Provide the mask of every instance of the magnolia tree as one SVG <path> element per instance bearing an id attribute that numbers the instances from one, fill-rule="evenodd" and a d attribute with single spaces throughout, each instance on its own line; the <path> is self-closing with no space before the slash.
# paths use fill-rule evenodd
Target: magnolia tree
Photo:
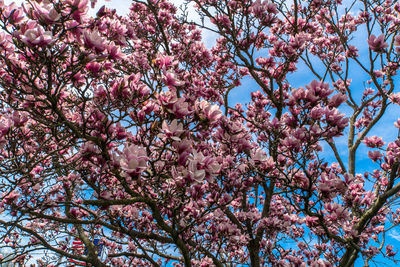
<path id="1" fill-rule="evenodd" d="M 187 2 L 199 13 L 199 23 L 192 22 L 171 3 L 164 0 L 133 1 L 126 17 L 102 6 L 95 17 L 88 15 L 88 0 L 27 0 L 21 7 L 0 2 L 0 116 L 0 245 L 4 251 L 13 251 L 1 261 L 23 265 L 31 261 L 40 266 L 57 266 L 71 260 L 97 266 L 339 266 L 368 265 L 375 260 L 396 261 L 396 250 L 388 238 L 388 231 L 399 225 L 400 169 L 400 139 L 396 139 L 400 120 L 387 114 L 392 105 L 400 103 L 400 94 L 396 87 L 400 53 L 400 4 L 395 1 L 370 0 L 346 1 L 323 0 L 263 1 L 194 0 Z M 383 118 L 391 124 L 385 128 L 393 133 L 391 140 L 382 139 L 375 128 Z M 203 31 L 212 31 L 219 38 L 209 50 L 200 38 Z M 232 103 L 231 91 L 249 96 L 249 103 Z M 80 240 L 85 250 L 77 254 L 71 245 L 73 240 Z M 102 258 L 94 241 L 99 238 L 107 253 Z M 245 80 L 252 88 L 241 86 Z"/>

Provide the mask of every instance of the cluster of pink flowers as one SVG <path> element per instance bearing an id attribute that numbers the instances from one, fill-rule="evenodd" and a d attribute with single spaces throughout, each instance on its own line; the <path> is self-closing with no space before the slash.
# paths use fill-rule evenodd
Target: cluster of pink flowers
<path id="1" fill-rule="evenodd" d="M 296 1 L 286 6 L 275 0 L 214 1 L 204 0 L 194 1 L 195 9 L 213 26 L 202 25 L 218 34 L 218 38 L 209 50 L 202 40 L 202 29 L 180 16 L 178 9 L 168 0 L 132 2 L 126 17 L 107 7 L 100 8 L 95 17 L 88 16 L 89 4 L 95 5 L 95 0 L 32 0 L 19 7 L 0 2 L 0 183 L 0 239 L 23 260 L 28 249 L 41 249 L 96 266 L 153 266 L 171 264 L 175 266 L 220 266 L 232 264 L 258 266 L 353 266 L 357 257 L 372 258 L 378 255 L 392 259 L 398 251 L 384 242 L 388 230 L 400 223 L 398 212 L 393 205 L 400 193 L 399 178 L 400 142 L 397 135 L 400 119 L 394 120 L 393 140 L 372 134 L 392 103 L 400 104 L 400 97 L 396 85 L 396 76 L 399 69 L 400 38 L 396 26 L 400 20 L 400 4 L 388 0 L 381 3 L 371 1 L 358 13 L 347 11 L 339 1 Z M 77 255 L 68 248 L 69 240 L 80 237 L 88 253 Z M 106 259 L 99 257 L 93 237 L 98 235 L 108 252 Z M 358 43 L 351 41 L 366 26 L 369 34 L 368 39 Z M 249 97 L 249 103 L 234 103 L 237 91 L 241 102 Z M 301 79 L 292 81 L 301 70 Z M 366 50 L 371 55 L 360 60 Z M 253 92 L 243 90 L 250 84 Z"/>

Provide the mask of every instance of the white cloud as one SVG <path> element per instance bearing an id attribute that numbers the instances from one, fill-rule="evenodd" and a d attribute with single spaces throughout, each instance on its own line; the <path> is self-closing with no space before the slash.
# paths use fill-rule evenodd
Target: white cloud
<path id="1" fill-rule="evenodd" d="M 400 242 L 400 233 L 395 229 L 389 232 L 389 236 L 394 239 L 395 239 Z"/>

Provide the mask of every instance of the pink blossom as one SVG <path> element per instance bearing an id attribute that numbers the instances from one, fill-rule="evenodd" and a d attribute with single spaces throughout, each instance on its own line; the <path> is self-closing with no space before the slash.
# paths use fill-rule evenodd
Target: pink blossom
<path id="1" fill-rule="evenodd" d="M 328 173 L 330 174 L 325 174 L 321 175 L 321 177 L 320 182 L 318 187 L 322 195 L 330 198 L 335 196 L 341 192 L 344 192 L 346 189 L 345 183 L 338 176 L 333 173 Z"/>
<path id="2" fill-rule="evenodd" d="M 324 108 L 323 108 L 319 105 L 315 107 L 311 110 L 310 115 L 310 117 L 315 120 L 318 120 L 322 118 L 324 114 Z"/>
<path id="3" fill-rule="evenodd" d="M 255 162 L 259 163 L 267 160 L 267 156 L 265 152 L 263 150 L 259 149 L 257 149 L 252 155 L 252 160 Z"/>
<path id="4" fill-rule="evenodd" d="M 10 21 L 17 24 L 22 22 L 27 18 L 24 16 L 24 12 L 21 8 L 17 7 L 16 6 L 14 2 L 12 4 L 4 9 L 3 10 L 3 16 L 6 17 L 10 16 Z M 1 4 L 0 6 L 1 8 Z"/>
<path id="5" fill-rule="evenodd" d="M 174 58 L 170 56 L 160 55 L 159 54 L 155 60 L 155 62 L 161 70 L 165 70 L 169 69 L 169 68 L 177 65 L 178 63 L 178 61 L 174 60 Z"/>
<path id="6" fill-rule="evenodd" d="M 188 102 L 185 101 L 185 98 L 180 98 L 175 102 L 174 102 L 171 109 L 169 109 L 170 112 L 174 114 L 177 118 L 181 118 L 188 115 L 192 113 L 191 109 Z"/>
<path id="7" fill-rule="evenodd" d="M 87 31 L 85 31 L 83 35 L 83 39 L 85 44 L 89 49 L 93 49 L 97 52 L 99 53 L 104 51 L 106 48 L 105 42 L 104 41 L 96 31 L 91 32 Z"/>
<path id="8" fill-rule="evenodd" d="M 268 13 L 276 14 L 277 13 L 276 6 L 275 4 L 269 1 L 264 1 L 258 0 L 254 2 L 253 3 L 251 7 L 251 12 L 257 17 L 261 18 Z"/>
<path id="9" fill-rule="evenodd" d="M 222 117 L 222 113 L 218 106 L 216 105 L 212 105 L 206 101 L 204 100 L 196 102 L 196 108 L 200 114 L 200 116 L 202 119 L 206 119 L 210 122 L 214 122 L 218 120 Z"/>
<path id="10" fill-rule="evenodd" d="M 138 175 L 147 168 L 147 164 L 148 158 L 146 151 L 143 147 L 135 145 L 125 145 L 125 147 L 123 151 L 117 159 L 119 161 L 119 165 L 124 172 L 125 172 L 127 176 L 134 176 L 134 177 Z"/>
<path id="11" fill-rule="evenodd" d="M 36 17 L 44 21 L 49 24 L 55 23 L 57 21 L 61 18 L 61 15 L 54 9 L 53 5 L 49 3 L 49 4 L 42 3 L 42 5 L 39 4 L 35 2 L 33 2 L 32 5 L 35 11 L 34 13 Z"/>
<path id="12" fill-rule="evenodd" d="M 112 41 L 111 44 L 107 45 L 107 52 L 109 57 L 114 60 L 119 60 L 124 58 L 125 56 L 121 51 L 119 47 L 115 45 L 114 41 L 113 43 Z"/>
<path id="13" fill-rule="evenodd" d="M 325 114 L 327 123 L 328 123 L 337 127 L 340 129 L 343 129 L 347 126 L 349 119 L 344 117 L 344 114 L 340 114 L 338 110 L 336 109 L 329 109 L 325 111 Z"/>
<path id="14" fill-rule="evenodd" d="M 188 170 L 189 178 L 194 181 L 198 183 L 202 183 L 205 177 L 205 173 L 206 174 L 204 169 L 198 169 L 197 166 L 198 163 L 197 160 L 191 160 L 188 166 Z"/>
<path id="15" fill-rule="evenodd" d="M 368 44 L 371 49 L 376 52 L 380 53 L 384 52 L 388 45 L 385 41 L 385 36 L 382 34 L 377 37 L 375 35 L 371 35 L 368 39 Z"/>
<path id="16" fill-rule="evenodd" d="M 72 18 L 78 22 L 82 22 L 83 20 L 83 16 L 87 13 L 88 7 L 88 0 L 67 0 L 75 11 L 72 14 Z"/>
<path id="17" fill-rule="evenodd" d="M 367 147 L 374 148 L 378 148 L 382 147 L 385 143 L 382 139 L 382 138 L 377 136 L 374 136 L 370 137 L 365 137 L 363 141 L 367 146 Z"/>
<path id="18" fill-rule="evenodd" d="M 110 132 L 115 135 L 115 137 L 119 140 L 121 140 L 127 137 L 127 133 L 124 127 L 123 128 L 119 122 L 115 125 L 116 126 L 110 127 Z"/>
<path id="19" fill-rule="evenodd" d="M 321 99 L 324 99 L 328 97 L 333 91 L 332 89 L 329 89 L 329 84 L 322 82 L 314 80 L 310 83 L 311 84 L 305 86 L 308 90 L 305 91 L 305 98 L 312 103 L 315 103 Z"/>
<path id="20" fill-rule="evenodd" d="M 171 139 L 175 141 L 179 141 L 181 140 L 180 136 L 184 133 L 183 126 L 181 123 L 177 123 L 179 122 L 175 119 L 169 124 L 168 125 L 167 121 L 163 121 L 162 126 L 163 134 L 158 135 L 160 136 L 158 137 L 163 138 Z"/>
<path id="21" fill-rule="evenodd" d="M 305 220 L 308 227 L 314 226 L 318 224 L 319 220 L 318 217 L 312 216 L 307 216 Z"/>
<path id="22" fill-rule="evenodd" d="M 86 65 L 86 69 L 94 74 L 99 74 L 97 73 L 101 70 L 102 66 L 100 63 L 96 62 L 91 62 Z"/>
<path id="23" fill-rule="evenodd" d="M 382 159 L 380 158 L 384 155 L 378 151 L 368 151 L 368 157 L 374 162 L 378 161 L 376 160 Z"/>
<path id="24" fill-rule="evenodd" d="M 46 46 L 52 44 L 54 41 L 54 37 L 53 37 L 51 32 L 49 31 L 44 31 L 42 27 L 41 26 L 37 26 L 37 27 L 33 29 L 29 29 L 25 31 L 24 35 L 22 35 L 21 40 L 26 44 L 30 46 L 37 46 L 35 45 L 42 46 Z"/>
<path id="25" fill-rule="evenodd" d="M 173 88 L 178 87 L 184 85 L 184 82 L 181 81 L 177 78 L 175 73 L 168 71 L 164 74 L 164 81 L 166 86 L 170 88 Z"/>
<path id="26" fill-rule="evenodd" d="M 341 93 L 337 93 L 339 94 L 336 94 L 329 99 L 329 107 L 338 107 L 348 99 L 347 95 Z"/>

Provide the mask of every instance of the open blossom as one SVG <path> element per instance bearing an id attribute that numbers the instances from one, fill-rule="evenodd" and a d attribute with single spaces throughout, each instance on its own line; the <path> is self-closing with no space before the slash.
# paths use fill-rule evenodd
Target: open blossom
<path id="1" fill-rule="evenodd" d="M 44 31 L 42 27 L 38 26 L 38 27 L 31 29 L 26 30 L 24 34 L 21 39 L 24 43 L 30 46 L 36 46 L 34 45 L 42 46 L 46 46 L 54 42 L 54 37 L 53 37 L 51 32 L 49 31 Z"/>
<path id="2" fill-rule="evenodd" d="M 342 129 L 346 127 L 349 121 L 349 119 L 344 117 L 346 116 L 345 115 L 340 113 L 339 112 L 338 110 L 334 108 L 335 109 L 329 109 L 325 111 L 325 114 L 327 123 L 337 126 L 340 129 Z"/>
<path id="3" fill-rule="evenodd" d="M 101 52 L 105 50 L 106 49 L 106 45 L 104 41 L 97 32 L 90 32 L 86 31 L 83 35 L 83 39 L 85 44 L 89 49 L 93 49 L 97 52 Z"/>
<path id="4" fill-rule="evenodd" d="M 117 159 L 122 170 L 129 176 L 136 176 L 146 169 L 147 168 L 147 164 L 148 158 L 146 151 L 143 147 L 135 145 L 128 145 L 130 146 L 126 146 L 121 154 Z"/>
<path id="5" fill-rule="evenodd" d="M 189 163 L 188 170 L 188 174 L 190 179 L 198 183 L 200 183 L 204 180 L 205 176 L 206 173 L 204 169 L 198 169 L 197 166 L 198 163 L 197 160 L 193 160 Z"/>
<path id="6" fill-rule="evenodd" d="M 72 6 L 75 11 L 72 14 L 72 18 L 78 22 L 82 22 L 83 20 L 83 16 L 87 13 L 88 9 L 88 0 L 69 0 L 68 3 Z"/>
<path id="7" fill-rule="evenodd" d="M 385 41 L 385 36 L 382 34 L 377 37 L 375 35 L 371 35 L 368 40 L 368 44 L 370 48 L 374 51 L 379 53 L 384 51 L 388 46 L 388 45 Z"/>
<path id="8" fill-rule="evenodd" d="M 257 163 L 260 163 L 267 160 L 268 159 L 266 154 L 263 150 L 259 149 L 257 149 L 252 155 L 252 160 Z"/>
<path id="9" fill-rule="evenodd" d="M 342 192 L 346 190 L 345 184 L 339 177 L 332 173 L 327 174 L 329 175 L 325 174 L 321 175 L 321 179 L 319 185 L 319 190 L 323 196 L 333 197 Z"/>
<path id="10" fill-rule="evenodd" d="M 185 98 L 179 98 L 174 104 L 173 102 L 172 109 L 168 111 L 172 112 L 177 118 L 181 118 L 192 113 L 188 103 L 186 101 L 185 103 Z"/>
<path id="11" fill-rule="evenodd" d="M 344 94 L 339 93 L 337 94 L 336 94 L 329 99 L 329 107 L 337 107 L 339 106 L 347 100 L 349 98 Z"/>
<path id="12" fill-rule="evenodd" d="M 277 9 L 275 4 L 269 1 L 265 1 L 257 0 L 252 5 L 250 9 L 253 14 L 257 17 L 261 18 L 267 14 L 268 13 L 276 14 L 277 13 Z"/>
<path id="13" fill-rule="evenodd" d="M 382 147 L 385 143 L 382 139 L 382 138 L 377 136 L 373 136 L 371 137 L 365 137 L 363 141 L 368 147 L 373 148 L 378 148 Z"/>
<path id="14" fill-rule="evenodd" d="M 218 174 L 221 168 L 220 164 L 214 158 L 210 156 L 204 156 L 202 152 L 199 152 L 193 151 L 191 156 L 190 157 L 191 162 L 195 162 L 199 163 L 197 165 L 201 166 L 201 169 L 204 169 L 207 173 L 211 175 L 215 175 Z"/>
<path id="15" fill-rule="evenodd" d="M 116 43 L 112 42 L 108 45 L 107 46 L 107 51 L 108 55 L 111 59 L 118 60 L 123 59 L 125 56 L 121 51 L 119 47 L 114 44 Z"/>
<path id="16" fill-rule="evenodd" d="M 159 68 L 163 70 L 167 70 L 169 68 L 178 64 L 178 61 L 174 60 L 174 58 L 170 56 L 160 55 L 158 55 L 156 59 L 154 61 L 158 66 Z"/>
<path id="17" fill-rule="evenodd" d="M 196 102 L 196 108 L 200 114 L 200 116 L 201 118 L 206 119 L 210 122 L 214 122 L 218 120 L 222 117 L 222 113 L 218 106 L 219 105 L 212 105 L 206 101 L 204 100 L 203 100 L 199 102 Z"/>
<path id="18" fill-rule="evenodd" d="M 166 86 L 170 88 L 175 88 L 175 87 L 184 85 L 184 82 L 181 81 L 177 78 L 175 73 L 168 71 L 164 74 L 164 81 Z"/>
<path id="19" fill-rule="evenodd" d="M 61 16 L 54 8 L 52 4 L 46 4 L 42 3 L 42 5 L 39 4 L 35 2 L 33 2 L 32 5 L 35 11 L 34 10 L 34 14 L 38 19 L 43 20 L 47 23 L 50 24 L 51 24 L 57 21 L 61 18 Z"/>
<path id="20" fill-rule="evenodd" d="M 305 86 L 307 88 L 306 95 L 305 94 L 306 99 L 313 103 L 329 96 L 334 90 L 330 89 L 328 83 L 325 83 L 321 81 L 313 80 L 310 84 Z"/>
<path id="21" fill-rule="evenodd" d="M 180 137 L 183 132 L 184 132 L 183 127 L 184 126 L 175 119 L 169 124 L 165 121 L 163 121 L 162 126 L 163 133 L 158 136 L 161 138 L 166 138 L 171 139 L 175 141 L 180 141 L 181 139 Z"/>

